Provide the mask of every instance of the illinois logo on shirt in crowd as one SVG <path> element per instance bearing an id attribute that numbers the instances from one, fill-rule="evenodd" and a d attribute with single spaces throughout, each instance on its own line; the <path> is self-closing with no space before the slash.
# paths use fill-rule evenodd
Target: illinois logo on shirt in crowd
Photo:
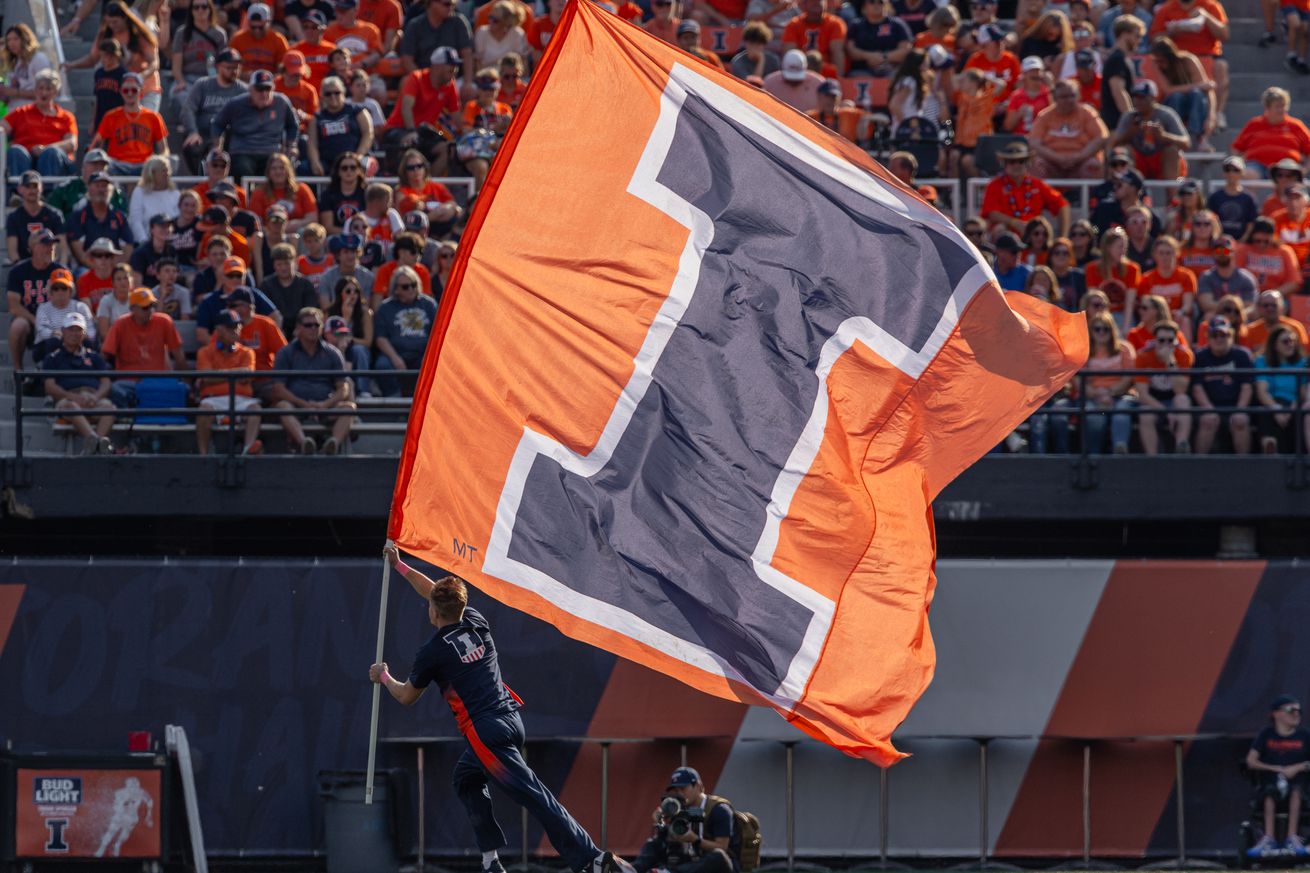
<path id="1" fill-rule="evenodd" d="M 950 222 L 851 144 L 771 98 L 584 1 L 567 8 L 476 203 L 421 374 L 393 501 L 390 535 L 403 549 L 459 573 L 502 601 L 550 621 L 565 633 L 667 673 L 706 692 L 774 707 L 798 727 L 849 753 L 888 763 L 900 757 L 887 738 L 930 680 L 934 660 L 926 613 L 935 586 L 931 498 L 1061 386 L 1087 357 L 1085 322 L 1023 294 L 1007 300 L 977 251 Z"/>

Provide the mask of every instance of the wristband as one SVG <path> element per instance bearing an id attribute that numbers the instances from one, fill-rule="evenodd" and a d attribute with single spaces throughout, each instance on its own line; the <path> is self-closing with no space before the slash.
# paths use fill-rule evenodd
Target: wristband
<path id="1" fill-rule="evenodd" d="M 380 677 L 380 684 L 385 685 L 392 681 L 392 677 L 388 670 L 384 670 Z"/>
<path id="2" fill-rule="evenodd" d="M 394 565 L 397 571 L 403 575 L 405 575 L 412 570 L 401 558 L 397 557 Z"/>

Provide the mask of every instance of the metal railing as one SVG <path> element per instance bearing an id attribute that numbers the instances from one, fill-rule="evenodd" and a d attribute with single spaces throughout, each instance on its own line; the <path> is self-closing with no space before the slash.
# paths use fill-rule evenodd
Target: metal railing
<path id="1" fill-rule="evenodd" d="M 404 383 L 416 382 L 419 370 L 359 370 L 337 371 L 273 370 L 177 370 L 145 371 L 110 370 L 102 371 L 74 370 L 15 370 L 14 375 L 15 458 L 22 460 L 24 451 L 23 431 L 25 419 L 58 419 L 79 416 L 96 420 L 106 417 L 135 419 L 157 417 L 186 417 L 190 423 L 201 417 L 229 417 L 225 428 L 228 435 L 227 456 L 232 457 L 241 453 L 237 419 L 248 416 L 308 418 L 312 417 L 337 418 L 344 416 L 366 419 L 390 419 L 391 423 L 404 424 L 395 418 L 402 415 L 408 418 L 409 404 L 360 405 L 352 390 L 350 400 L 356 403 L 355 408 L 279 408 L 270 406 L 244 411 L 236 409 L 237 385 L 241 382 L 265 383 L 278 377 L 331 379 L 388 378 Z M 208 409 L 197 406 L 173 407 L 123 407 L 79 409 L 48 407 L 27 410 L 23 405 L 24 385 L 28 382 L 60 377 L 75 378 L 107 378 L 113 381 L 152 378 L 172 379 L 187 383 L 196 378 L 223 379 L 227 382 L 227 409 Z"/>
<path id="2" fill-rule="evenodd" d="M 1075 218 L 1086 218 L 1091 214 L 1088 205 L 1090 190 L 1105 183 L 1106 179 L 1043 179 L 1047 184 L 1061 192 L 1075 190 L 1079 192 L 1079 204 L 1071 210 Z M 967 180 L 965 196 L 966 216 L 978 216 L 982 197 L 980 192 L 997 177 L 974 177 Z M 1179 180 L 1145 180 L 1145 189 L 1148 194 L 1158 193 L 1166 196 L 1160 197 L 1153 196 L 1151 210 L 1158 212 L 1168 205 L 1170 192 L 1180 184 Z M 1196 181 L 1201 187 L 1202 204 L 1212 191 L 1223 189 L 1223 180 L 1199 179 L 1188 176 L 1189 181 Z M 1273 183 L 1268 180 L 1243 180 L 1243 187 L 1257 196 L 1273 190 Z"/>
<path id="3" fill-rule="evenodd" d="M 471 178 L 441 177 L 431 177 L 430 181 L 438 182 L 449 188 L 463 188 L 469 197 L 473 196 L 474 182 Z M 297 181 L 305 183 L 315 190 L 316 197 L 332 179 L 325 176 L 297 176 Z M 139 183 L 139 176 L 110 175 L 110 181 L 127 191 Z M 172 180 L 176 186 L 190 186 L 206 181 L 206 176 L 180 175 L 173 175 Z M 243 186 L 249 196 L 254 187 L 266 181 L 266 176 L 248 176 L 243 178 Z M 43 183 L 52 186 L 61 184 L 81 176 L 66 175 L 68 176 L 43 176 Z M 399 183 L 399 178 L 392 176 L 376 176 L 368 179 L 366 183 L 379 182 L 394 186 Z M 17 184 L 19 180 L 17 176 L 5 178 L 5 185 Z M 0 148 L 7 152 L 7 144 L 0 138 Z M 7 175 L 7 162 L 4 171 Z"/>

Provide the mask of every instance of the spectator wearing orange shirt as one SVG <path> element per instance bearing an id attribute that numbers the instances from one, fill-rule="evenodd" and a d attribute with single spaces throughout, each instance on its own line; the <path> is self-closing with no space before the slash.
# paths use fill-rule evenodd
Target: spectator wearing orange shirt
<path id="1" fill-rule="evenodd" d="M 998 25 L 989 24 L 977 29 L 975 36 L 978 48 L 969 58 L 965 65 L 965 69 L 976 69 L 983 73 L 998 86 L 997 100 L 999 105 L 1004 105 L 1018 84 L 1021 74 L 1021 67 L 1019 59 L 1005 48 L 1005 33 Z"/>
<path id="2" fill-rule="evenodd" d="M 246 27 L 237 31 L 229 42 L 229 46 L 240 53 L 243 74 L 247 81 L 256 70 L 263 70 L 275 73 L 289 47 L 286 38 L 269 26 L 272 17 L 270 7 L 264 3 L 253 3 L 247 12 Z"/>
<path id="3" fill-rule="evenodd" d="M 381 31 L 371 23 L 359 20 L 359 7 L 358 0 L 334 0 L 335 20 L 325 31 L 324 38 L 347 50 L 353 62 L 367 70 L 371 70 L 384 53 Z"/>
<path id="4" fill-rule="evenodd" d="M 114 369 L 124 371 L 160 371 L 169 369 L 169 357 L 172 361 L 172 369 L 181 371 L 188 368 L 180 337 L 172 318 L 166 314 L 157 311 L 157 300 L 150 288 L 138 287 L 129 294 L 129 315 L 114 320 L 102 344 L 101 352 Z M 135 406 L 137 377 L 115 379 L 109 398 L 120 408 Z"/>
<path id="5" fill-rule="evenodd" d="M 1099 289 L 1108 299 L 1111 312 L 1117 314 L 1121 323 L 1127 328 L 1131 327 L 1142 273 L 1141 268 L 1126 256 L 1128 238 L 1125 229 L 1116 226 L 1109 229 L 1102 235 L 1100 243 L 1100 257 L 1086 265 L 1086 283 L 1090 293 L 1092 289 Z"/>
<path id="6" fill-rule="evenodd" d="M 1244 345 L 1249 349 L 1258 350 L 1264 347 L 1272 329 L 1280 325 L 1284 325 L 1294 332 L 1303 348 L 1310 346 L 1310 337 L 1305 326 L 1295 319 L 1283 314 L 1285 310 L 1284 295 L 1276 290 L 1269 290 L 1261 293 L 1256 304 L 1256 318 L 1248 323 Z"/>
<path id="7" fill-rule="evenodd" d="M 307 184 L 297 181 L 291 160 L 284 154 L 274 154 L 269 158 L 265 173 L 266 180 L 254 186 L 250 196 L 250 209 L 258 216 L 267 215 L 268 209 L 275 204 L 283 205 L 287 213 L 286 232 L 297 232 L 317 219 L 317 203 L 313 193 Z"/>
<path id="8" fill-rule="evenodd" d="M 379 267 L 374 277 L 371 305 L 375 310 L 390 294 L 393 274 L 399 267 L 409 267 L 417 273 L 421 292 L 427 294 L 433 294 L 430 271 L 420 261 L 424 246 L 423 241 L 418 235 L 411 232 L 405 232 L 398 235 L 392 249 L 393 258 Z"/>
<path id="9" fill-rule="evenodd" d="M 528 40 L 534 51 L 534 61 L 539 63 L 546 47 L 553 33 L 566 6 L 566 0 L 548 0 L 547 5 L 548 14 L 535 17 L 531 23 L 525 26 L 525 30 Z"/>
<path id="10" fill-rule="evenodd" d="M 320 88 L 323 80 L 327 76 L 330 65 L 329 56 L 336 44 L 323 38 L 327 25 L 323 12 L 312 10 L 303 18 L 303 27 L 304 39 L 289 47 L 289 51 L 300 52 L 305 62 L 306 69 L 305 76 L 311 86 L 316 89 Z"/>
<path id="11" fill-rule="evenodd" d="M 295 109 L 300 122 L 301 132 L 305 132 L 310 121 L 319 110 L 319 96 L 316 90 L 305 77 L 308 69 L 304 55 L 298 51 L 290 50 L 282 58 L 283 74 L 275 79 L 274 86 L 276 91 L 287 96 Z"/>
<path id="12" fill-rule="evenodd" d="M 1166 301 L 1174 320 L 1181 325 L 1185 334 L 1191 334 L 1197 287 L 1196 273 L 1179 265 L 1180 244 L 1173 236 L 1162 235 L 1154 242 L 1153 255 L 1156 266 L 1142 276 L 1138 288 L 1139 296 L 1158 296 Z"/>
<path id="13" fill-rule="evenodd" d="M 1288 114 L 1291 94 L 1281 87 L 1270 87 L 1262 93 L 1263 112 L 1246 123 L 1232 144 L 1232 151 L 1245 157 L 1247 178 L 1262 178 L 1274 164 L 1288 159 L 1299 166 L 1310 156 L 1310 131 L 1302 121 Z"/>
<path id="14" fill-rule="evenodd" d="M 926 18 L 926 29 L 915 36 L 915 48 L 926 49 L 932 45 L 940 45 L 955 58 L 957 49 L 955 32 L 960 23 L 960 14 L 953 5 L 946 4 L 933 11 Z"/>
<path id="15" fill-rule="evenodd" d="M 676 8 L 674 0 L 652 0 L 651 6 L 653 14 L 652 18 L 641 25 L 648 33 L 670 44 L 676 44 L 676 30 L 681 20 L 676 13 Z M 530 44 L 533 44 L 531 23 L 524 26 Z"/>
<path id="16" fill-rule="evenodd" d="M 1304 175 L 1300 165 L 1297 161 L 1285 157 L 1267 169 L 1274 188 L 1261 205 L 1260 215 L 1272 216 L 1286 208 L 1286 194 L 1294 185 L 1303 184 Z"/>
<path id="17" fill-rule="evenodd" d="M 1304 276 L 1310 269 L 1310 214 L 1307 209 L 1310 199 L 1310 193 L 1305 186 L 1297 184 L 1289 189 L 1286 199 L 1287 207 L 1272 216 L 1275 226 L 1276 239 L 1281 243 L 1291 248 Z"/>
<path id="18" fill-rule="evenodd" d="M 276 353 L 288 343 L 279 325 L 281 321 L 255 312 L 255 290 L 246 286 L 238 286 L 225 299 L 225 308 L 235 316 L 240 325 L 238 334 L 240 341 L 254 352 L 256 372 L 271 370 Z M 262 396 L 268 386 L 268 382 L 256 383 L 256 393 Z"/>
<path id="19" fill-rule="evenodd" d="M 957 112 L 955 142 L 948 154 L 950 175 L 961 174 L 967 177 L 976 176 L 976 164 L 974 153 L 979 137 L 992 134 L 994 129 L 993 117 L 996 105 L 997 85 L 988 79 L 983 71 L 976 69 L 966 69 L 955 78 L 954 99 Z"/>
<path id="20" fill-rule="evenodd" d="M 1006 104 L 1006 109 L 1002 124 L 1003 130 L 1008 133 L 1027 137 L 1036 115 L 1051 105 L 1051 93 L 1047 83 L 1048 75 L 1041 59 L 1035 56 L 1029 56 L 1022 61 L 1019 86 L 1013 90 Z"/>
<path id="21" fill-rule="evenodd" d="M 1248 271 L 1255 276 L 1259 287 L 1262 291 L 1275 290 L 1288 294 L 1296 292 L 1302 286 L 1302 275 L 1294 253 L 1290 248 L 1277 242 L 1275 237 L 1276 227 L 1274 221 L 1266 216 L 1261 216 L 1254 222 L 1248 243 L 1240 245 L 1237 258 L 1237 266 Z"/>
<path id="22" fill-rule="evenodd" d="M 677 45 L 685 51 L 693 55 L 705 63 L 720 70 L 724 70 L 724 66 L 720 58 L 715 54 L 706 50 L 700 45 L 701 37 L 701 25 L 697 20 L 690 18 L 684 18 L 678 25 L 676 33 Z"/>
<path id="23" fill-rule="evenodd" d="M 841 86 L 837 79 L 827 79 L 817 89 L 817 107 L 806 114 L 825 127 L 835 131 L 851 142 L 861 142 L 868 138 L 867 122 L 871 115 L 848 101 L 841 101 Z"/>
<path id="24" fill-rule="evenodd" d="M 1054 103 L 1039 113 L 1033 122 L 1028 139 L 1036 156 L 1033 173 L 1044 178 L 1101 178 L 1104 171 L 1102 155 L 1109 133 L 1099 114 L 1086 104 L 1079 102 L 1078 90 L 1074 80 L 1064 80 L 1057 83 L 1053 90 Z"/>
<path id="25" fill-rule="evenodd" d="M 216 316 L 214 327 L 215 340 L 197 350 L 197 370 L 234 371 L 255 369 L 255 353 L 239 341 L 238 329 L 239 323 L 234 313 L 225 310 Z M 252 379 L 236 380 L 234 394 L 228 379 L 215 377 L 196 379 L 199 396 L 199 408 L 231 414 L 258 411 L 262 406 L 253 396 Z M 249 414 L 237 423 L 243 427 L 244 441 L 242 455 L 256 455 L 262 451 L 262 444 L 258 437 L 262 418 Z M 216 415 L 197 415 L 195 425 L 198 455 L 208 455 Z"/>
<path id="26" fill-rule="evenodd" d="M 1073 79 L 1077 87 L 1080 101 L 1100 111 L 1103 99 L 1103 82 L 1102 75 L 1097 69 L 1097 56 L 1094 52 L 1086 50 L 1080 50 L 1074 53 L 1074 75 Z"/>
<path id="27" fill-rule="evenodd" d="M 102 119 L 90 147 L 92 149 L 104 149 L 110 157 L 110 173 L 120 175 L 139 175 L 146 160 L 153 154 L 168 154 L 167 128 L 160 114 L 141 105 L 142 78 L 138 74 L 129 73 L 124 76 L 120 91 L 124 101 L 123 106 L 110 110 Z"/>
<path id="28" fill-rule="evenodd" d="M 486 178 L 490 163 L 514 113 L 507 104 L 498 100 L 500 86 L 499 73 L 495 68 L 484 68 L 478 72 L 476 79 L 477 97 L 465 105 L 462 118 L 463 133 L 457 143 L 457 149 L 465 167 L 474 178 L 476 190 L 480 190 Z"/>
<path id="29" fill-rule="evenodd" d="M 55 102 L 61 83 L 58 71 L 46 69 L 35 74 L 35 102 L 12 109 L 0 120 L 0 128 L 9 138 L 8 171 L 11 176 L 18 176 L 32 168 L 46 176 L 75 175 L 73 159 L 78 143 L 78 130 L 75 116 Z"/>
<path id="30" fill-rule="evenodd" d="M 796 48 L 806 52 L 816 50 L 821 53 L 825 61 L 833 64 L 839 74 L 846 70 L 845 40 L 847 36 L 847 27 L 841 17 L 826 11 L 824 0 L 801 0 L 800 6 L 802 14 L 791 19 L 782 31 L 783 50 Z"/>
<path id="31" fill-rule="evenodd" d="M 1140 375 L 1135 378 L 1139 385 L 1138 402 L 1146 409 L 1169 410 L 1166 420 L 1173 437 L 1175 454 L 1190 454 L 1191 416 L 1185 413 L 1192 405 L 1189 393 L 1190 377 L 1184 372 L 1192 367 L 1195 359 L 1176 323 L 1161 319 L 1154 324 L 1151 344 L 1137 353 L 1135 368 L 1163 371 L 1158 375 Z M 1158 416 L 1154 414 L 1142 414 L 1139 420 L 1139 435 L 1144 453 L 1148 455 L 1159 454 Z"/>
<path id="32" fill-rule="evenodd" d="M 1004 227 L 1022 233 L 1029 221 L 1047 212 L 1057 216 L 1060 236 L 1067 236 L 1071 221 L 1071 213 L 1068 201 L 1055 189 L 1028 173 L 1028 163 L 1032 153 L 1025 142 L 1013 142 L 998 153 L 1004 167 L 1004 173 L 993 179 L 985 188 L 981 211 L 993 229 Z"/>
<path id="33" fill-rule="evenodd" d="M 395 0 L 359 0 L 358 17 L 376 27 L 381 33 L 382 52 L 384 55 L 395 51 L 401 35 L 403 12 L 401 5 Z"/>
<path id="34" fill-rule="evenodd" d="M 1192 53 L 1202 59 L 1211 59 L 1215 84 L 1216 111 L 1221 117 L 1227 102 L 1229 87 L 1228 63 L 1222 56 L 1224 42 L 1230 37 L 1228 19 L 1221 3 L 1211 0 L 1167 0 L 1155 10 L 1149 33 L 1152 38 L 1163 35 L 1169 36 L 1180 50 Z"/>

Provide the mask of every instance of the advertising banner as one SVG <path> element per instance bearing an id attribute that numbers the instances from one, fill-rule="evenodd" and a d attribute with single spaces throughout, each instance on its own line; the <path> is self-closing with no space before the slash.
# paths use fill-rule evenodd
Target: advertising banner
<path id="1" fill-rule="evenodd" d="M 23 858 L 159 858 L 161 854 L 161 770 L 155 769 L 18 768 L 16 782 L 16 855 Z"/>

